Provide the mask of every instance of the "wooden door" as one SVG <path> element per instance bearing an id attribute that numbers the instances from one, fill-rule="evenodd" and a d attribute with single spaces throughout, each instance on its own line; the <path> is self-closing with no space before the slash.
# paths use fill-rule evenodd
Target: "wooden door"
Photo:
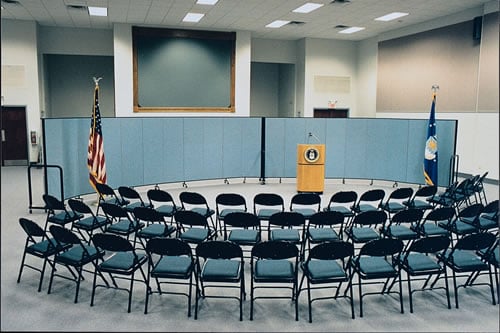
<path id="1" fill-rule="evenodd" d="M 26 111 L 26 107 L 16 107 L 2 106 L 1 111 L 1 125 L 2 155 L 1 160 L 2 166 L 21 165 L 28 165 L 28 149 L 27 134 Z"/>

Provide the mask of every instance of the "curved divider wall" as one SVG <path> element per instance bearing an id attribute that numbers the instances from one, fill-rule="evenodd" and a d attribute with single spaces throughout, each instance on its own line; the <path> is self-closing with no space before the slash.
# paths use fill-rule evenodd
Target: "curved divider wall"
<path id="1" fill-rule="evenodd" d="M 141 118 L 102 118 L 102 125 L 108 184 L 114 188 L 123 185 L 134 186 L 210 179 L 276 177 L 296 177 L 296 148 L 298 143 L 324 143 L 326 148 L 325 178 L 347 178 L 376 179 L 423 184 L 423 158 L 427 129 L 427 120 L 380 119 L 259 118 L 225 117 L 178 118 L 174 117 L 145 117 Z M 88 181 L 87 153 L 90 118 L 65 118 L 61 119 L 43 119 L 44 135 L 44 163 L 62 166 L 65 198 L 94 192 Z M 450 159 L 455 153 L 457 121 L 451 120 L 437 120 L 437 131 L 439 150 L 439 186 L 447 186 L 450 178 Z M 47 169 L 48 193 L 58 196 L 60 185 L 59 174 Z M 261 139 L 265 137 L 264 152 L 262 156 Z M 261 166 L 261 155 L 265 160 Z M 261 130 L 264 123 L 265 133 Z"/>

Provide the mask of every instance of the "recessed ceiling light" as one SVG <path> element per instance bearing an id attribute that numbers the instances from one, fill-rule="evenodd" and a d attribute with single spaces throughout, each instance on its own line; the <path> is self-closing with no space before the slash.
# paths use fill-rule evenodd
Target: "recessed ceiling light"
<path id="1" fill-rule="evenodd" d="M 88 9 L 89 15 L 94 16 L 107 16 L 107 8 L 105 7 L 95 7 L 89 6 Z"/>
<path id="2" fill-rule="evenodd" d="M 399 12 L 394 12 L 377 18 L 375 18 L 375 20 L 380 21 L 388 21 L 396 19 L 410 14 L 407 13 Z"/>
<path id="3" fill-rule="evenodd" d="M 184 22 L 198 22 L 202 19 L 205 14 L 199 13 L 187 13 L 183 19 Z"/>
<path id="4" fill-rule="evenodd" d="M 284 20 L 276 20 L 266 25 L 266 27 L 271 28 L 279 28 L 289 23 L 290 23 L 290 21 Z"/>
<path id="5" fill-rule="evenodd" d="M 195 3 L 202 5 L 214 5 L 219 1 L 217 0 L 197 0 L 197 2 Z"/>
<path id="6" fill-rule="evenodd" d="M 354 33 L 365 29 L 364 27 L 349 27 L 349 28 L 339 31 L 339 33 L 348 34 Z"/>
<path id="7" fill-rule="evenodd" d="M 300 13 L 308 13 L 323 6 L 323 4 L 309 2 L 293 10 L 293 12 Z"/>

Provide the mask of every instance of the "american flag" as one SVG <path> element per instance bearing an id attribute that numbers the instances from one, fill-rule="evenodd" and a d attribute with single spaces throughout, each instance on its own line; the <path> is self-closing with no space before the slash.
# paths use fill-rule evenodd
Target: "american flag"
<path id="1" fill-rule="evenodd" d="M 94 102 L 91 122 L 88 147 L 88 158 L 87 163 L 89 170 L 89 181 L 92 187 L 97 191 L 96 187 L 96 183 L 106 183 L 106 170 L 102 131 L 101 122 L 101 117 L 99 107 L 99 101 L 98 97 L 99 93 L 99 87 L 96 81 L 96 84 L 94 94 Z"/>

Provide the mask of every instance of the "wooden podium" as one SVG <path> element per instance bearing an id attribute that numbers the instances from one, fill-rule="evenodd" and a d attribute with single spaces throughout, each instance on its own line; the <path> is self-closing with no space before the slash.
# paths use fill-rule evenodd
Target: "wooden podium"
<path id="1" fill-rule="evenodd" d="M 325 161 L 325 144 L 298 144 L 297 149 L 297 192 L 306 192 L 323 193 L 324 189 Z"/>

